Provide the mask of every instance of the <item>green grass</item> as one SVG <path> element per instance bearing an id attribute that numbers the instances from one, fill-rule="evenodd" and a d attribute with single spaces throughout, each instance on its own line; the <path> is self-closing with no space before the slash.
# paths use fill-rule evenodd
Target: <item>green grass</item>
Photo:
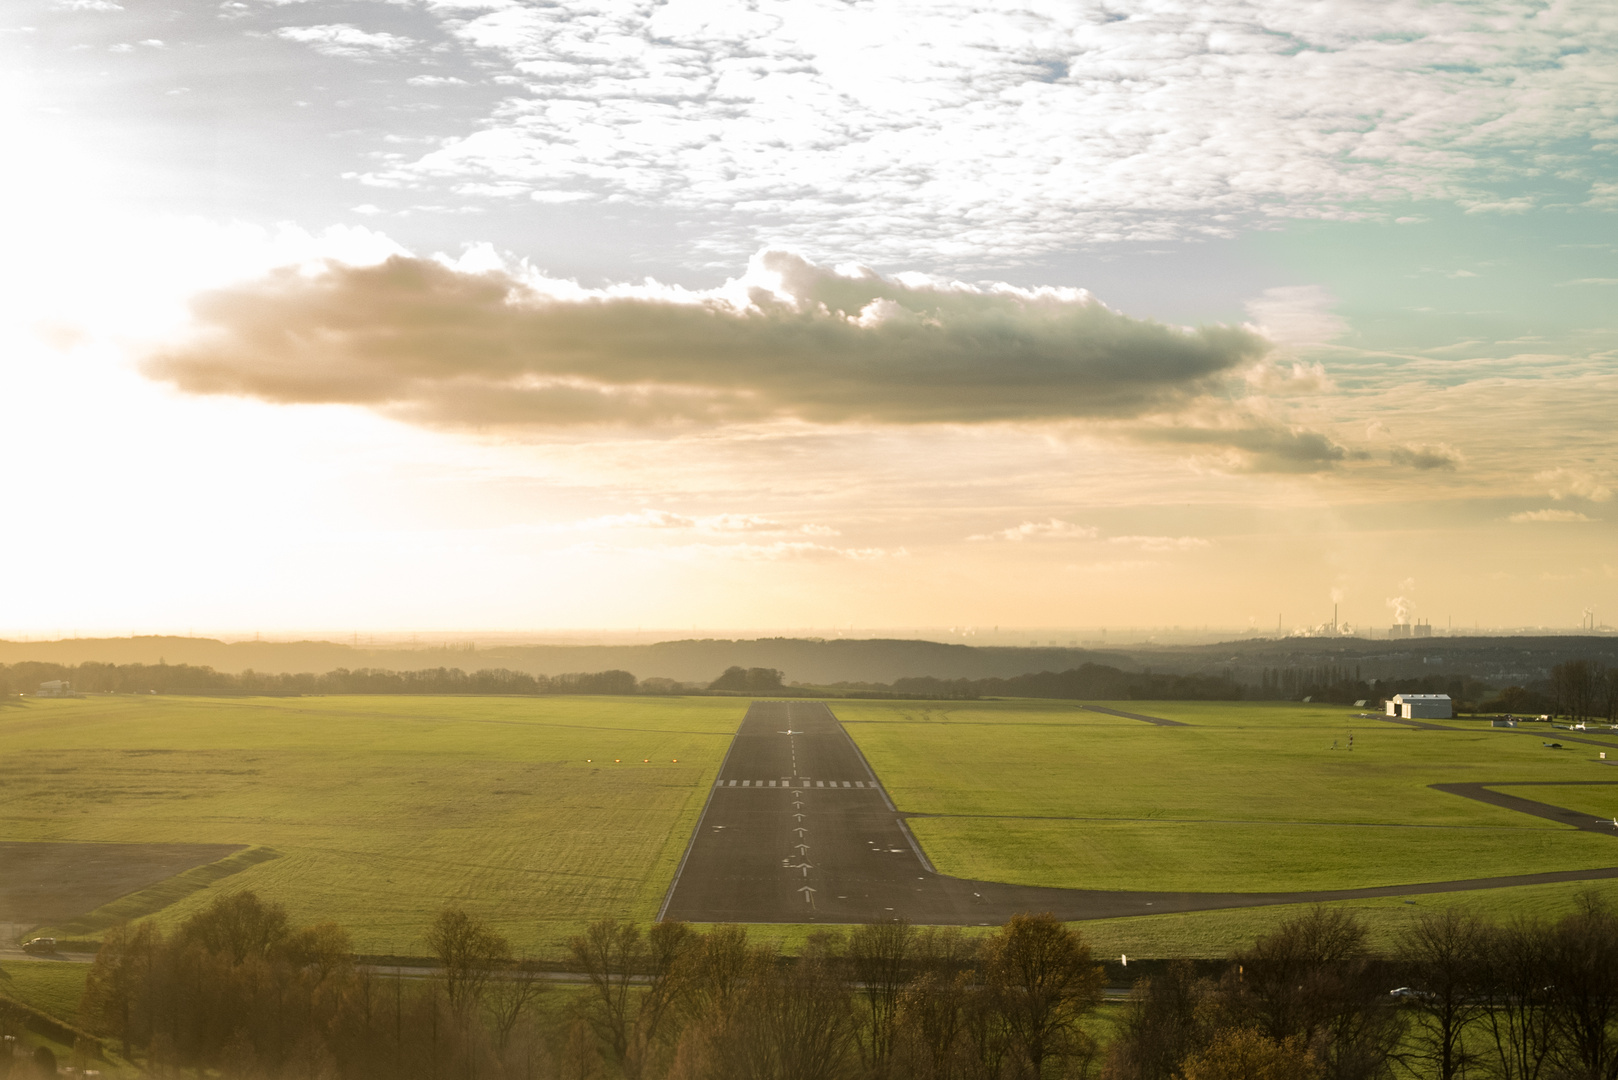
<path id="1" fill-rule="evenodd" d="M 1285 703 L 1113 703 L 1121 709 L 1185 721 L 1194 727 L 1162 728 L 1055 702 L 1010 701 L 974 703 L 838 703 L 837 710 L 902 811 L 938 816 L 910 818 L 912 829 L 940 871 L 969 878 L 1078 888 L 1204 891 L 1292 891 L 1436 881 L 1618 865 L 1618 841 L 1429 789 L 1438 782 L 1567 781 L 1618 779 L 1589 755 L 1546 751 L 1538 739 L 1458 721 L 1455 732 L 1422 731 L 1356 717 L 1353 709 Z M 1153 916 L 1147 939 L 1178 948 L 1208 933 L 1218 941 L 1273 923 L 1273 914 L 1244 911 L 1207 916 Z M 1517 794 L 1610 816 L 1618 806 L 1618 788 L 1514 788 Z M 1163 938 L 1170 920 L 1197 931 Z M 1571 887 L 1552 886 L 1551 893 L 1566 897 Z"/>
<path id="2" fill-rule="evenodd" d="M 249 887 L 288 905 L 296 921 L 333 919 L 349 927 L 363 952 L 422 954 L 425 925 L 442 904 L 457 903 L 488 919 L 524 952 L 552 958 L 585 922 L 606 916 L 647 920 L 655 913 L 746 704 L 746 699 L 383 697 L 264 699 L 110 697 L 29 703 L 0 711 L 0 839 L 243 844 L 248 850 L 117 900 L 56 930 L 63 937 L 149 914 L 170 925 L 222 893 Z M 1618 779 L 1590 747 L 1551 753 L 1531 734 L 1456 722 L 1456 733 L 1420 731 L 1353 717 L 1351 709 L 1279 703 L 1118 703 L 1119 708 L 1186 721 L 1192 728 L 1160 728 L 1055 702 L 912 703 L 842 701 L 834 705 L 902 810 L 918 814 L 910 824 L 941 871 L 971 878 L 1092 888 L 1207 891 L 1322 889 L 1618 865 L 1618 840 L 1429 790 L 1441 781 L 1573 781 Z M 1276 907 L 1109 920 L 1081 925 L 1102 954 L 1222 956 L 1299 910 Z M 1384 942 L 1414 913 L 1436 904 L 1465 903 L 1497 917 L 1562 910 L 1585 885 L 1571 884 L 1345 904 L 1369 919 Z M 1562 786 L 1506 790 L 1603 816 L 1618 812 L 1618 788 Z M 756 927 L 756 935 L 792 950 L 813 927 Z M 1618 901 L 1618 883 L 1598 886 Z"/>
<path id="3" fill-rule="evenodd" d="M 236 872 L 216 881 L 176 879 L 109 905 L 92 926 L 162 908 L 160 919 L 172 923 L 226 891 L 251 888 L 288 905 L 295 920 L 333 919 L 350 928 L 361 951 L 421 953 L 426 923 L 443 904 L 459 904 L 487 919 L 524 951 L 552 956 L 586 921 L 607 916 L 649 920 L 655 913 L 746 702 L 726 699 L 332 697 L 283 699 L 108 698 L 36 702 L 0 713 L 0 839 L 247 844 Z"/>
<path id="4" fill-rule="evenodd" d="M 0 963 L 0 995 L 8 996 L 69 1022 L 74 1022 L 90 968 L 88 964 L 53 961 L 20 960 Z"/>

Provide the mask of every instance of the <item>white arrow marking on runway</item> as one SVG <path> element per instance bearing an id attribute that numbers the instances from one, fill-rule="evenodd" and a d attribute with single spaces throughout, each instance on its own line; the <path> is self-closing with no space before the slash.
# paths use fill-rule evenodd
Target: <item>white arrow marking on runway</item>
<path id="1" fill-rule="evenodd" d="M 807 829 L 800 827 L 793 830 L 801 836 L 805 834 Z"/>
<path id="2" fill-rule="evenodd" d="M 807 886 L 803 886 L 797 891 L 804 892 L 806 902 L 812 902 L 812 894 L 817 891 L 811 887 Z"/>
<path id="3" fill-rule="evenodd" d="M 790 866 L 787 868 L 800 868 L 803 872 L 803 876 L 807 878 L 807 872 L 811 865 L 812 864 L 804 863 L 797 864 L 794 866 Z"/>
<path id="4" fill-rule="evenodd" d="M 793 815 L 795 819 L 800 821 L 804 819 L 805 815 L 797 813 Z"/>
<path id="5" fill-rule="evenodd" d="M 801 844 L 795 845 L 795 849 L 800 851 L 801 856 L 805 854 L 809 849 L 809 845 L 799 843 Z"/>

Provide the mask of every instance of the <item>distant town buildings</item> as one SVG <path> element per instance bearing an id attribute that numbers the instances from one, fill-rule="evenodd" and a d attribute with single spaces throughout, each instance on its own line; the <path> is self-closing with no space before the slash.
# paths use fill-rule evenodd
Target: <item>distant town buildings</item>
<path id="1" fill-rule="evenodd" d="M 1431 623 L 1423 620 L 1417 620 L 1415 624 L 1405 623 L 1396 624 L 1389 628 L 1388 637 L 1391 639 L 1414 638 L 1430 638 L 1432 634 Z"/>
<path id="2" fill-rule="evenodd" d="M 1448 719 L 1453 717 L 1452 699 L 1446 694 L 1398 694 L 1386 702 L 1386 715 L 1408 719 Z"/>
<path id="3" fill-rule="evenodd" d="M 41 682 L 35 696 L 40 697 L 70 697 L 74 696 L 69 682 L 61 680 Z"/>

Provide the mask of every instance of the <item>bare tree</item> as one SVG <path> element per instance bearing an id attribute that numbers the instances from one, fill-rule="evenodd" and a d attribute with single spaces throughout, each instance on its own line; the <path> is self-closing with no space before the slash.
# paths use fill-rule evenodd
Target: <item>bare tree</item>
<path id="1" fill-rule="evenodd" d="M 1507 925 L 1489 929 L 1484 945 L 1483 968 L 1480 988 L 1483 999 L 1482 1027 L 1489 1037 L 1491 1071 L 1503 1080 L 1537 1080 L 1544 1073 L 1553 1038 L 1545 991 L 1549 978 L 1546 965 L 1547 931 L 1539 922 L 1518 920 Z"/>
<path id="2" fill-rule="evenodd" d="M 591 988 L 581 1006 L 583 1017 L 609 1051 L 613 1061 L 622 1067 L 628 1055 L 632 1034 L 632 978 L 644 966 L 645 942 L 637 925 L 607 919 L 591 924 L 584 934 L 570 939 L 570 949 L 576 970 L 588 977 Z"/>
<path id="3" fill-rule="evenodd" d="M 501 1053 L 505 1052 L 518 1025 L 544 991 L 544 983 L 519 963 L 510 965 L 505 971 L 492 978 L 484 990 L 483 1001 L 495 1047 Z"/>
<path id="4" fill-rule="evenodd" d="M 1487 928 L 1473 914 L 1457 906 L 1425 911 L 1398 937 L 1397 950 L 1414 993 L 1404 1001 L 1414 1021 L 1410 1042 L 1413 1047 L 1405 1061 L 1420 1064 L 1420 1075 L 1449 1080 L 1464 1075 L 1480 1058 L 1466 1046 L 1466 1034 L 1483 1010 L 1480 992 L 1487 939 Z"/>
<path id="5" fill-rule="evenodd" d="M 1566 1075 L 1584 1080 L 1615 1080 L 1618 1076 L 1618 1042 L 1613 1029 L 1618 1020 L 1618 918 L 1594 892 L 1580 897 L 1578 909 L 1558 922 L 1547 937 L 1547 961 L 1554 978 L 1546 990 L 1551 1026 L 1558 1036 L 1551 1054 Z"/>
<path id="6" fill-rule="evenodd" d="M 849 968 L 864 1006 L 857 1036 L 862 1059 L 872 1076 L 882 1077 L 888 1074 L 894 1049 L 897 1013 L 902 992 L 915 976 L 914 956 L 915 932 L 908 919 L 858 926 L 850 936 L 848 946 Z"/>
<path id="7" fill-rule="evenodd" d="M 645 1073 L 652 1061 L 671 1054 L 676 1037 L 681 998 L 689 984 L 691 958 L 696 946 L 696 936 L 685 923 L 670 921 L 653 924 L 646 935 L 643 957 L 645 984 L 634 1014 L 624 1064 L 626 1076 L 634 1080 Z"/>
<path id="8" fill-rule="evenodd" d="M 508 966 L 511 959 L 510 945 L 506 938 L 490 930 L 484 923 L 458 908 L 446 907 L 436 917 L 427 934 L 428 945 L 441 964 L 445 995 L 453 1011 L 463 1014 L 480 999 L 489 980 L 498 971 Z"/>

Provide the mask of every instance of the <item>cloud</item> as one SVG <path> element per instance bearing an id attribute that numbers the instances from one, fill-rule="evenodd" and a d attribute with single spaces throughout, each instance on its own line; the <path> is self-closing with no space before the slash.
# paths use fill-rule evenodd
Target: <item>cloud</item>
<path id="1" fill-rule="evenodd" d="M 645 509 L 629 513 L 608 515 L 566 523 L 539 527 L 541 532 L 579 532 L 628 529 L 687 530 L 716 534 L 739 533 L 794 533 L 802 535 L 828 537 L 840 535 L 837 529 L 817 524 L 792 525 L 757 515 L 727 513 L 703 517 L 693 517 L 656 509 Z"/>
<path id="2" fill-rule="evenodd" d="M 1557 509 L 1543 509 L 1514 513 L 1508 517 L 1508 521 L 1515 523 L 1569 523 L 1590 522 L 1594 520 L 1582 513 L 1576 511 Z"/>
<path id="3" fill-rule="evenodd" d="M 1188 330 L 1122 316 L 1081 290 L 962 284 L 911 275 L 882 276 L 864 267 L 827 268 L 783 252 L 759 253 L 744 276 L 714 290 L 692 291 L 648 283 L 593 290 L 496 265 L 490 252 L 477 252 L 458 266 L 398 255 L 376 265 L 326 264 L 315 271 L 286 269 L 254 282 L 206 293 L 193 301 L 194 334 L 150 353 L 143 370 L 193 393 L 249 396 L 276 402 L 358 404 L 422 424 L 536 429 L 591 425 L 638 427 L 790 419 L 819 423 L 956 424 L 1126 418 L 1172 412 L 1209 395 L 1226 376 L 1259 358 L 1269 345 L 1250 330 L 1220 326 Z M 1266 434 L 1260 452 L 1280 455 L 1307 436 Z M 1324 445 L 1304 454 L 1331 457 Z"/>
<path id="4" fill-rule="evenodd" d="M 886 559 L 904 559 L 909 557 L 909 551 L 902 547 L 893 549 L 875 548 L 845 548 L 808 541 L 782 541 L 768 543 L 738 543 L 724 544 L 698 543 L 636 548 L 593 543 L 579 545 L 571 550 L 583 553 L 617 556 L 634 555 L 689 561 L 708 558 L 730 559 L 748 562 L 763 562 L 809 560 L 844 560 L 864 562 Z"/>
<path id="5" fill-rule="evenodd" d="M 1021 542 L 1032 539 L 1067 539 L 1090 540 L 1099 537 L 1099 529 L 1091 526 L 1083 526 L 1053 518 L 1044 522 L 1026 521 L 1016 526 L 990 533 L 966 537 L 969 542 L 1001 541 Z"/>
<path id="6" fill-rule="evenodd" d="M 1446 444 L 1408 444 L 1395 447 L 1389 453 L 1390 463 L 1423 471 L 1438 470 L 1456 470 L 1464 461 L 1460 453 Z"/>
<path id="7" fill-rule="evenodd" d="M 422 86 L 462 86 L 467 85 L 466 81 L 457 77 L 450 76 L 421 75 L 412 77 L 406 80 L 409 85 Z"/>
<path id="8" fill-rule="evenodd" d="M 1306 346 L 1328 342 L 1349 330 L 1349 323 L 1333 310 L 1338 301 L 1330 292 L 1318 285 L 1271 287 L 1246 304 L 1249 315 L 1267 337 L 1279 344 L 1289 346 Z"/>
<path id="9" fill-rule="evenodd" d="M 1548 486 L 1548 492 L 1554 500 L 1560 501 L 1570 498 L 1578 498 L 1596 502 L 1609 501 L 1613 495 L 1612 489 L 1587 472 L 1562 467 L 1537 473 L 1534 478 Z"/>
<path id="10" fill-rule="evenodd" d="M 1350 458 L 1362 456 L 1339 444 L 1323 433 L 1232 410 L 1229 416 L 1215 422 L 1155 423 L 1129 429 L 1129 434 L 1139 441 L 1204 448 L 1214 453 L 1215 463 L 1231 471 L 1287 473 L 1312 473 L 1329 471 Z"/>
<path id="11" fill-rule="evenodd" d="M 378 167 L 388 182 L 423 188 L 497 179 L 675 210 L 724 228 L 706 234 L 711 249 L 739 253 L 769 241 L 890 261 L 926 258 L 931 265 L 997 265 L 1084 243 L 1232 234 L 1247 224 L 1283 217 L 1344 219 L 1397 213 L 1426 200 L 1447 200 L 1475 211 L 1527 209 L 1534 198 L 1504 199 L 1483 191 L 1497 180 L 1524 182 L 1524 159 L 1610 138 L 1614 46 L 1599 0 L 1550 5 L 1458 4 L 1171 2 L 1132 4 L 1122 19 L 1107 4 L 852 4 L 837 0 L 673 0 L 648 6 L 591 0 L 558 4 L 438 1 L 427 6 L 445 30 L 518 89 L 463 135 L 418 158 Z M 1591 184 L 1592 203 L 1611 204 L 1613 184 Z"/>
<path id="12" fill-rule="evenodd" d="M 1181 551 L 1198 549 L 1212 546 L 1212 541 L 1204 538 L 1189 536 L 1178 536 L 1125 535 L 1108 538 L 1108 543 L 1125 546 L 1132 546 L 1144 551 L 1155 552 Z"/>
<path id="13" fill-rule="evenodd" d="M 1100 540 L 1100 531 L 1097 527 L 1080 525 L 1053 518 L 1043 522 L 1025 521 L 1016 526 L 1001 530 L 967 537 L 968 542 L 1010 541 L 1018 543 L 1031 540 L 1061 540 L 1094 541 Z M 1211 541 L 1203 538 L 1184 536 L 1179 537 L 1140 535 L 1124 535 L 1106 538 L 1105 542 L 1112 545 L 1132 547 L 1151 552 L 1183 551 L 1211 546 Z"/>
<path id="14" fill-rule="evenodd" d="M 308 45 L 318 53 L 337 58 L 369 60 L 381 55 L 398 54 L 409 50 L 419 44 L 414 39 L 383 32 L 367 32 L 348 24 L 326 24 L 300 27 L 282 27 L 275 31 L 276 37 Z"/>

